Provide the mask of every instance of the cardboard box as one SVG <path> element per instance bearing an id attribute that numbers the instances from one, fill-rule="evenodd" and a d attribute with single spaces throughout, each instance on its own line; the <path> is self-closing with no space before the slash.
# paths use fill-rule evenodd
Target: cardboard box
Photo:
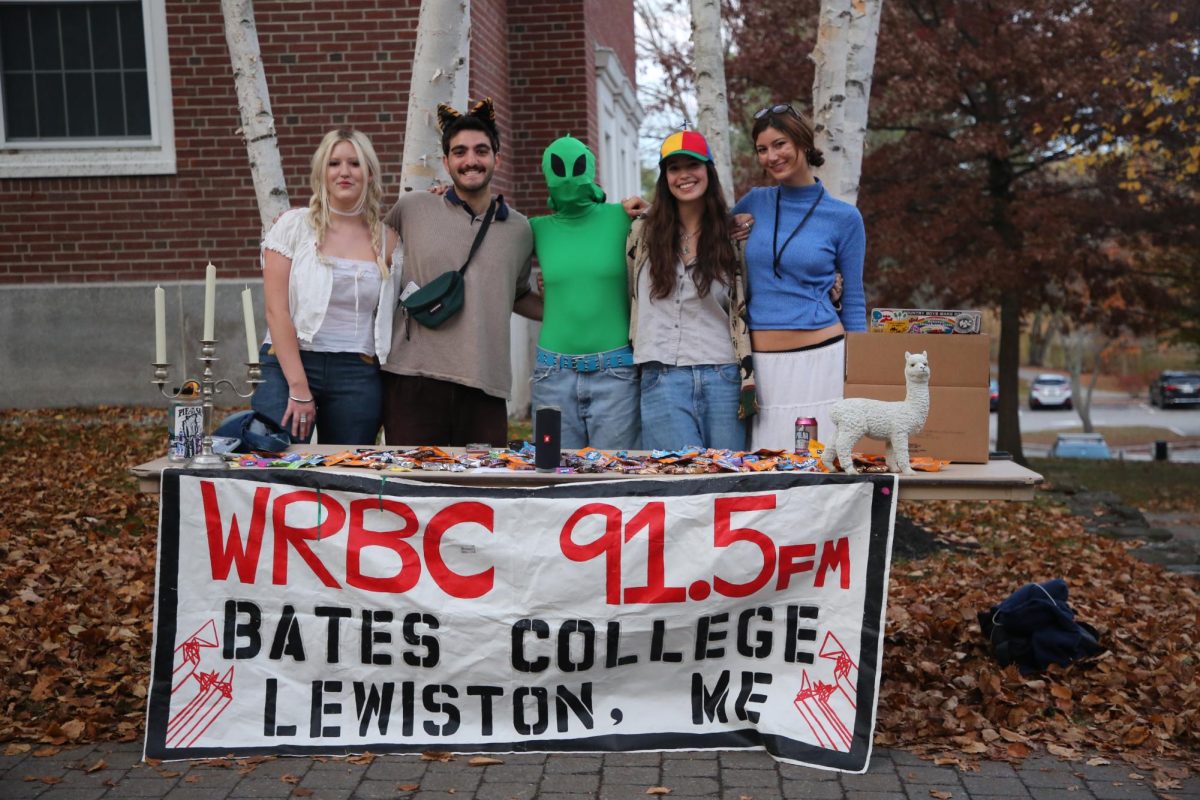
<path id="1" fill-rule="evenodd" d="M 846 383 L 863 384 L 904 385 L 904 352 L 928 353 L 932 387 L 945 386 L 987 388 L 990 376 L 990 337 L 985 334 L 966 336 L 947 336 L 912 334 L 849 333 L 846 337 Z"/>
<path id="2" fill-rule="evenodd" d="M 989 455 L 989 416 L 990 337 L 986 335 L 954 336 L 936 336 L 917 334 L 888 334 L 852 333 L 847 335 L 845 396 L 871 398 L 888 401 L 902 401 L 906 392 L 903 373 L 905 352 L 927 352 L 931 371 L 930 408 L 924 429 L 910 441 L 910 455 L 931 457 L 963 463 L 986 463 Z M 882 441 L 864 438 L 854 448 L 857 452 L 882 454 L 886 449 Z"/>

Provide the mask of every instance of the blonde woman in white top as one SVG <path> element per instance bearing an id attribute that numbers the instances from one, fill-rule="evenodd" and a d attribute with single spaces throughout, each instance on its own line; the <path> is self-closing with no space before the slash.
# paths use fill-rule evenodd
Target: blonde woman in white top
<path id="1" fill-rule="evenodd" d="M 386 359 L 390 343 L 395 294 L 393 279 L 400 254 L 397 235 L 380 220 L 380 163 L 368 138 L 358 130 L 340 129 L 328 132 L 313 157 L 310 180 L 313 193 L 307 209 L 292 209 L 280 216 L 267 235 L 263 245 L 264 295 L 269 333 L 262 347 L 263 382 L 253 398 L 253 408 L 281 425 L 295 441 L 308 442 L 315 426 L 323 443 L 367 445 L 376 443 L 381 413 L 380 361 Z"/>

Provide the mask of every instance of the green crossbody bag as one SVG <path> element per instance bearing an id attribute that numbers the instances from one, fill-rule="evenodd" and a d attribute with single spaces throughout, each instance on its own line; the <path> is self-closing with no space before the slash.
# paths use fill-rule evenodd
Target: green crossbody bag
<path id="1" fill-rule="evenodd" d="M 495 214 L 498 200 L 493 200 L 479 228 L 466 261 L 460 269 L 444 272 L 399 302 L 409 318 L 428 328 L 436 329 L 461 311 L 464 304 L 465 290 L 465 272 L 482 241 Z"/>

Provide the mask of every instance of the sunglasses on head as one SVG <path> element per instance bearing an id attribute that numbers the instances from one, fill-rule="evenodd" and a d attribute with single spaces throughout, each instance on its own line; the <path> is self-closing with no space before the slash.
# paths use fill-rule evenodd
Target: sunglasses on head
<path id="1" fill-rule="evenodd" d="M 787 113 L 798 116 L 794 109 L 788 104 L 775 104 L 777 105 L 766 106 L 762 108 L 755 113 L 753 119 L 758 120 L 770 115 L 775 114 L 783 114 Z"/>

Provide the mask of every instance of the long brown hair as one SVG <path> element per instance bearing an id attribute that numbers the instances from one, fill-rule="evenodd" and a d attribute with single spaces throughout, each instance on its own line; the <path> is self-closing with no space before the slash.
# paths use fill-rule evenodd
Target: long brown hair
<path id="1" fill-rule="evenodd" d="M 708 180 L 694 262 L 686 265 L 701 297 L 708 295 L 714 280 L 731 287 L 736 273 L 737 256 L 730 239 L 730 219 L 716 170 L 711 161 L 704 162 Z M 678 204 L 668 185 L 665 165 L 660 165 L 660 173 L 656 182 L 655 199 L 644 223 L 650 263 L 651 299 L 662 299 L 671 295 L 675 289 L 678 234 L 680 223 Z"/>

